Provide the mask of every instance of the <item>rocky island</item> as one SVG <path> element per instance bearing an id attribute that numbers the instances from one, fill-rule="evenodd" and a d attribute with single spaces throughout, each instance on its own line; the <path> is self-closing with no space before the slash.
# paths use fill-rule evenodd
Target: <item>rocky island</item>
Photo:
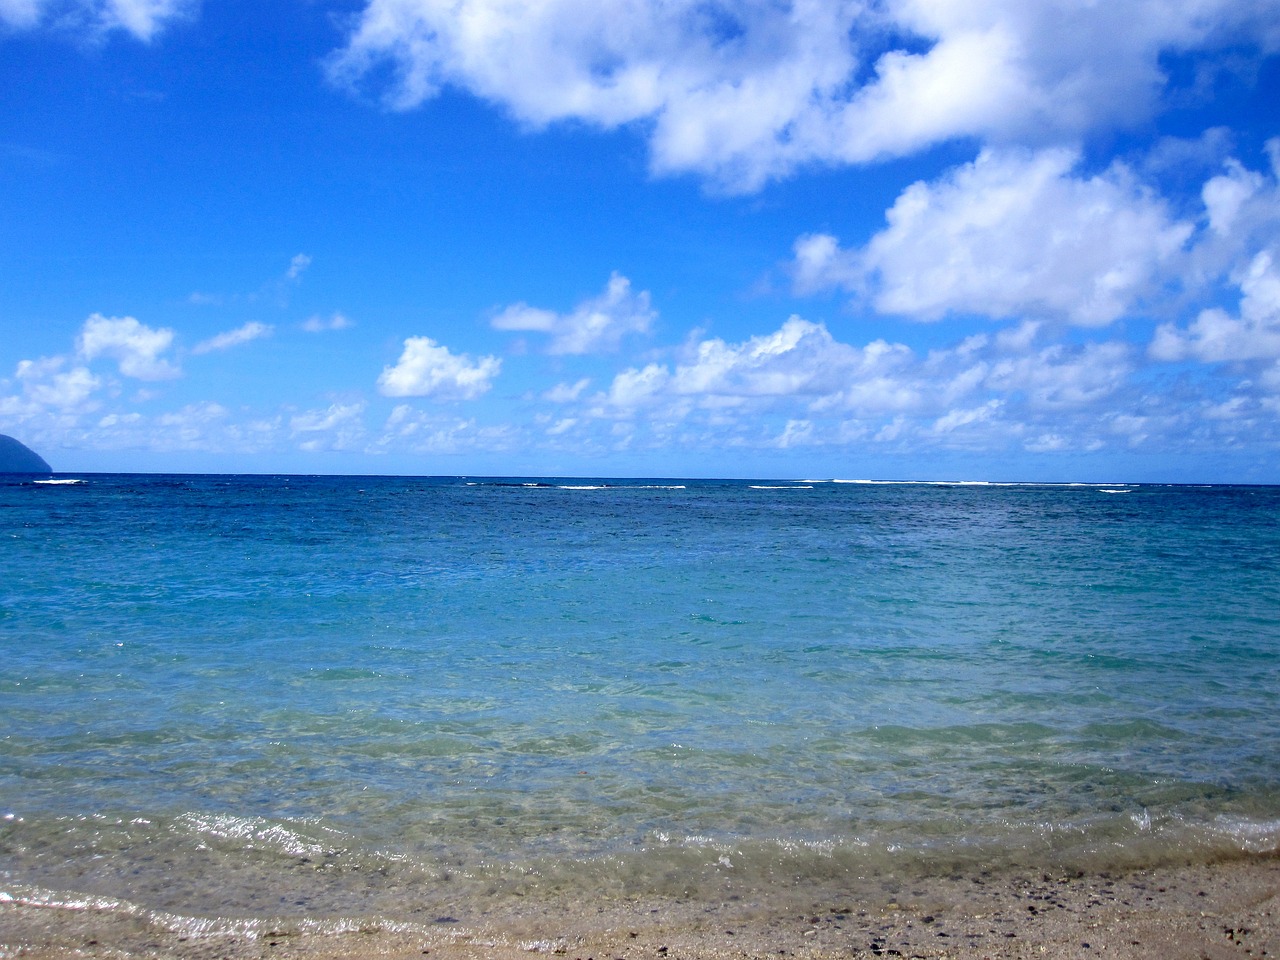
<path id="1" fill-rule="evenodd" d="M 43 458 L 19 441 L 7 435 L 0 435 L 0 474 L 13 473 L 31 473 L 48 474 L 52 472 L 52 468 Z"/>

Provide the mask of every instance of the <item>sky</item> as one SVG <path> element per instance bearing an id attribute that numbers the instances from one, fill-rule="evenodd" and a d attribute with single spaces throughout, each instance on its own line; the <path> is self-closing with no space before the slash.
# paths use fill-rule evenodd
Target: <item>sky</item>
<path id="1" fill-rule="evenodd" d="M 0 0 L 0 431 L 30 445 L 59 471 L 922 479 L 1280 483 L 1280 0 L 202 0 Z"/>

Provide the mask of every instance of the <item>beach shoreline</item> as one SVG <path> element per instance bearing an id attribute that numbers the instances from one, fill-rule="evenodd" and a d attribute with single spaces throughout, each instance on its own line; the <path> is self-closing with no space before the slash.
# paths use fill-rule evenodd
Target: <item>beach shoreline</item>
<path id="1" fill-rule="evenodd" d="M 425 926 L 356 919 L 323 931 L 272 929 L 270 923 L 237 932 L 200 933 L 175 922 L 178 918 L 132 910 L 55 907 L 15 901 L 0 903 L 0 956 L 50 960 L 74 957 L 320 958 L 427 957 L 460 960 L 543 957 L 573 960 L 800 957 L 805 958 L 864 957 L 987 958 L 998 960 L 1032 957 L 1193 958 L 1280 956 L 1280 854 L 1275 853 L 1122 872 L 1062 875 L 1022 871 L 904 879 L 869 877 L 840 889 L 792 890 L 779 899 L 712 901 L 637 897 L 570 903 L 534 898 L 460 920 L 445 915 Z"/>

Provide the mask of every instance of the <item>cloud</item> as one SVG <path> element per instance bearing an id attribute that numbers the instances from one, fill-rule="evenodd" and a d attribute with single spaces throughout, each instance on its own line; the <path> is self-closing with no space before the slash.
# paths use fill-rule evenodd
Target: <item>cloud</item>
<path id="1" fill-rule="evenodd" d="M 1161 56 L 1226 46 L 1270 52 L 1280 44 L 1274 0 L 1114 0 L 1105 4 L 1028 3 L 1015 0 L 895 0 L 877 4 L 823 0 L 717 2 L 622 0 L 604 5 L 594 0 L 368 0 L 345 45 L 329 61 L 330 78 L 341 85 L 379 85 L 383 100 L 395 110 L 416 107 L 450 85 L 502 106 L 523 124 L 536 127 L 573 119 L 608 128 L 634 123 L 648 132 L 653 170 L 659 173 L 697 172 L 732 190 L 752 190 L 807 163 L 844 164 L 908 155 L 957 137 L 1034 144 L 1075 140 L 1087 132 L 1136 125 L 1156 112 L 1166 81 Z"/>
<path id="2" fill-rule="evenodd" d="M 120 374 L 142 380 L 165 380 L 181 376 L 181 370 L 160 355 L 169 349 L 174 339 L 174 331 L 168 328 L 152 329 L 132 317 L 111 318 L 95 313 L 87 319 L 77 340 L 78 355 L 87 361 L 103 356 L 117 360 Z"/>
<path id="3" fill-rule="evenodd" d="M 1207 181 L 1201 191 L 1207 225 L 1189 261 L 1201 285 L 1206 286 L 1224 272 L 1240 294 L 1238 317 L 1218 305 L 1204 310 L 1185 329 L 1172 321 L 1160 324 L 1147 351 L 1153 359 L 1171 362 L 1191 359 L 1210 364 L 1280 359 L 1280 146 L 1280 137 L 1266 143 L 1271 169 L 1266 173 L 1248 170 L 1235 159 L 1226 159 L 1221 172 Z"/>
<path id="4" fill-rule="evenodd" d="M 824 325 L 792 316 L 775 331 L 734 343 L 715 338 L 689 343 L 675 364 L 653 363 L 620 371 L 606 388 L 544 422 L 575 419 L 574 436 L 589 442 L 589 423 L 608 422 L 627 445 L 733 448 L 850 447 L 906 452 L 941 447 L 971 450 L 1091 451 L 1115 440 L 1114 417 L 1121 413 L 1150 420 L 1138 377 L 1138 360 L 1129 344 L 1107 341 L 1080 344 L 1042 343 L 1040 326 L 1027 322 L 990 335 L 973 335 L 950 346 L 919 353 L 902 344 L 877 339 L 860 346 L 837 340 Z M 1150 430 L 1168 443 L 1186 424 L 1168 416 L 1168 432 Z"/>
<path id="5" fill-rule="evenodd" d="M 571 313 L 561 314 L 520 303 L 509 306 L 491 320 L 491 324 L 495 329 L 507 331 L 528 331 L 548 334 L 551 339 L 547 349 L 550 354 L 584 354 L 617 350 L 626 334 L 647 332 L 657 314 L 651 307 L 649 291 L 632 294 L 629 279 L 614 271 L 602 294 L 582 302 Z"/>
<path id="6" fill-rule="evenodd" d="M 1273 138 L 1265 144 L 1270 161 L 1270 170 L 1265 172 L 1248 170 L 1237 160 L 1229 157 L 1222 165 L 1222 172 L 1206 181 L 1201 191 L 1208 226 L 1194 251 L 1192 267 L 1198 276 L 1210 278 L 1223 273 L 1241 273 L 1257 253 L 1266 248 L 1280 248 L 1280 138 Z"/>
<path id="7" fill-rule="evenodd" d="M 42 0 L 0 0 L 0 20 L 14 28 L 30 28 L 35 26 L 39 21 L 42 9 L 45 4 Z"/>
<path id="8" fill-rule="evenodd" d="M 65 371 L 66 357 L 53 357 L 35 361 L 23 360 L 18 363 L 15 376 L 23 383 L 25 395 L 39 406 L 66 408 L 80 407 L 103 383 L 87 367 L 77 366 Z"/>
<path id="9" fill-rule="evenodd" d="M 75 354 L 20 360 L 13 375 L 23 391 L 21 397 L 0 398 L 4 413 L 24 421 L 50 413 L 62 421 L 98 408 L 101 404 L 93 395 L 109 384 L 88 365 L 101 357 L 116 361 L 121 375 L 148 381 L 165 380 L 181 376 L 181 371 L 161 355 L 173 344 L 174 332 L 169 329 L 151 329 L 131 317 L 108 318 L 96 313 L 86 319 L 78 336 Z"/>
<path id="10" fill-rule="evenodd" d="M 840 389 L 848 379 L 879 365 L 885 353 L 895 350 L 877 342 L 862 350 L 837 342 L 823 326 L 792 316 L 775 333 L 751 338 L 740 344 L 729 344 L 720 339 L 705 340 L 698 344 L 690 361 L 677 366 L 672 384 L 678 393 L 737 397 L 788 396 L 829 394 Z"/>
<path id="11" fill-rule="evenodd" d="M 312 262 L 312 258 L 307 254 L 299 253 L 292 258 L 285 275 L 286 279 L 292 281 L 298 281 Z"/>
<path id="12" fill-rule="evenodd" d="M 560 383 L 543 394 L 543 399 L 553 403 L 561 404 L 576 401 L 591 383 L 590 378 L 583 378 L 572 384 Z"/>
<path id="13" fill-rule="evenodd" d="M 428 337 L 409 337 L 404 342 L 404 349 L 396 365 L 385 367 L 378 380 L 379 392 L 388 397 L 433 396 L 442 399 L 473 399 L 488 391 L 492 380 L 501 370 L 501 359 L 487 355 L 476 360 L 465 354 L 455 354 Z"/>
<path id="14" fill-rule="evenodd" d="M 724 409 L 780 399 L 801 399 L 823 405 L 859 403 L 869 410 L 897 408 L 914 404 L 915 388 L 904 389 L 898 376 L 918 361 L 909 348 L 876 340 L 861 349 L 835 340 L 825 326 L 792 316 L 773 334 L 755 336 L 735 345 L 715 337 L 689 346 L 685 358 L 672 369 L 656 363 L 618 373 L 607 392 L 596 399 L 614 410 L 634 410 L 659 400 L 695 399 L 705 408 Z"/>
<path id="15" fill-rule="evenodd" d="M 359 448 L 363 444 L 366 434 L 363 418 L 365 407 L 363 403 L 340 404 L 335 403 L 324 409 L 314 410 L 295 415 L 289 419 L 290 437 L 299 441 L 298 446 L 301 450 L 312 452 L 328 450 L 347 450 Z"/>
<path id="16" fill-rule="evenodd" d="M 144 42 L 149 41 L 171 23 L 192 17 L 198 6 L 196 0 L 0 0 L 0 21 L 14 29 L 31 29 L 45 25 L 100 34 L 121 30 Z"/>
<path id="17" fill-rule="evenodd" d="M 795 243 L 793 271 L 800 292 L 834 286 L 870 295 L 877 310 L 923 321 L 966 312 L 1000 319 L 1028 315 L 1061 319 L 1080 326 L 1101 326 L 1118 319 L 1163 281 L 1195 230 L 1194 224 L 1174 219 L 1165 202 L 1135 180 L 1129 169 L 1118 165 L 1087 179 L 1074 173 L 1079 157 L 1072 151 L 1051 149 L 1037 152 L 984 150 L 974 162 L 957 167 L 933 183 L 917 182 L 905 190 L 886 214 L 888 225 L 861 250 L 842 250 L 833 236 L 803 236 Z"/>
<path id="18" fill-rule="evenodd" d="M 1238 317 L 1218 308 L 1206 309 L 1184 330 L 1168 322 L 1158 327 L 1148 352 L 1155 359 L 1169 362 L 1192 359 L 1207 363 L 1216 363 L 1263 360 L 1280 360 L 1280 271 L 1272 251 L 1264 251 L 1257 254 L 1238 280 L 1241 294 Z"/>
<path id="19" fill-rule="evenodd" d="M 256 304 L 265 299 L 273 300 L 276 306 L 283 308 L 287 306 L 292 289 L 301 283 L 303 277 L 313 261 L 312 257 L 304 253 L 300 253 L 293 256 L 283 274 L 276 274 L 268 278 L 256 291 L 244 293 L 220 293 L 196 290 L 187 296 L 186 301 L 195 306 L 220 306 L 245 303 Z"/>
<path id="20" fill-rule="evenodd" d="M 316 315 L 309 318 L 301 325 L 304 331 L 315 333 L 347 329 L 353 326 L 352 321 L 340 312 L 336 312 L 326 319 Z"/>
<path id="21" fill-rule="evenodd" d="M 465 419 L 444 415 L 436 411 L 421 411 L 408 404 L 400 404 L 393 409 L 385 424 L 381 435 L 371 444 L 370 449 L 377 452 L 404 450 L 417 454 L 455 454 L 467 451 L 508 451 L 525 448 L 517 431 L 507 425 L 481 426 L 473 419 Z"/>
<path id="22" fill-rule="evenodd" d="M 191 349 L 191 353 L 196 355 L 217 351 L 221 351 L 248 342 L 270 336 L 275 328 L 269 325 L 254 321 L 233 330 L 222 333 L 198 343 Z"/>
<path id="23" fill-rule="evenodd" d="M 993 364 L 983 380 L 984 385 L 1003 393 L 1018 391 L 1024 394 L 1032 408 L 1050 410 L 1085 406 L 1099 401 L 1116 392 L 1127 380 L 1132 372 L 1129 347 L 1121 343 L 1087 344 L 1074 349 L 1062 344 L 1055 344 L 1032 355 L 1003 359 Z"/>

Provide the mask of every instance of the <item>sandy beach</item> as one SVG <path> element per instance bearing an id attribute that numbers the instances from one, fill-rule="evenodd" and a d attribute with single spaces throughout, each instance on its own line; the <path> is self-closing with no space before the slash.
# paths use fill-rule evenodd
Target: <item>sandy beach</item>
<path id="1" fill-rule="evenodd" d="M 368 920 L 347 931 L 301 932 L 264 926 L 232 933 L 200 933 L 170 917 L 150 917 L 138 911 L 53 907 L 10 902 L 0 906 L 0 956 L 41 958 L 112 957 L 444 958 L 450 960 L 543 956 L 580 960 L 885 957 L 1004 959 L 1037 957 L 1186 958 L 1193 960 L 1280 955 L 1280 856 L 1272 854 L 1209 864 L 1193 864 L 1122 873 L 1064 876 L 1020 873 L 900 880 L 873 877 L 814 897 L 792 892 L 779 903 L 627 899 L 571 905 L 537 901 L 485 912 L 470 921 L 444 915 L 431 925 L 408 928 Z"/>

